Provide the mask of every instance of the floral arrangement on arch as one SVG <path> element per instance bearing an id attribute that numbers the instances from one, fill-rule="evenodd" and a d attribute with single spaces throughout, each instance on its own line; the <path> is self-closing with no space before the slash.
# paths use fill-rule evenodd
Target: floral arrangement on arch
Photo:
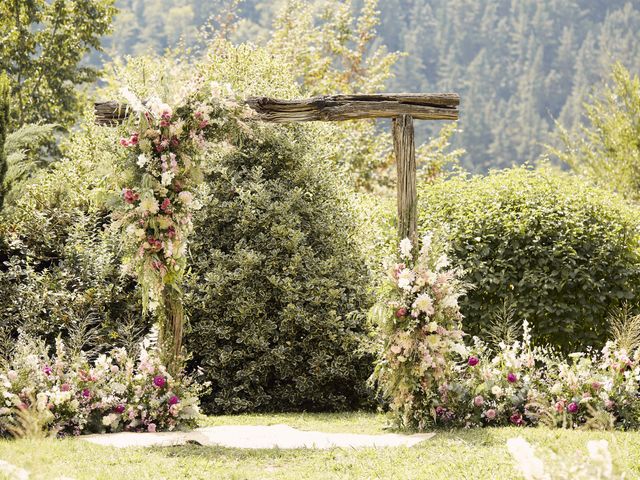
<path id="1" fill-rule="evenodd" d="M 198 396 L 207 388 L 184 376 L 177 379 L 170 375 L 160 360 L 157 348 L 148 342 L 142 345 L 136 358 L 120 347 L 107 355 L 100 355 L 94 363 L 83 354 L 70 356 L 61 340 L 57 341 L 54 354 L 50 355 L 44 342 L 22 337 L 18 342 L 13 358 L 0 371 L 0 434 L 11 432 L 11 428 L 19 424 L 20 413 L 37 418 L 42 428 L 59 436 L 122 431 L 141 431 L 150 432 L 194 427 L 199 416 Z"/>
<path id="2" fill-rule="evenodd" d="M 533 426 L 542 424 L 553 427 L 575 428 L 579 427 L 633 429 L 640 428 L 640 346 L 622 338 L 610 340 L 600 352 L 595 350 L 563 356 L 549 347 L 532 345 L 529 324 L 523 321 L 522 339 L 491 346 L 475 336 L 465 345 L 457 299 L 464 291 L 464 286 L 457 279 L 458 270 L 450 268 L 442 246 L 434 246 L 433 237 L 429 234 L 423 241 L 419 254 L 414 257 L 414 247 L 407 238 L 400 243 L 400 260 L 390 272 L 389 300 L 381 317 L 384 346 L 374 374 L 380 388 L 389 400 L 394 423 L 401 428 L 422 430 L 436 426 L 471 428 L 489 426 Z M 639 337 L 626 334 L 626 339 Z"/>
<path id="3" fill-rule="evenodd" d="M 155 96 L 143 103 L 126 88 L 122 92 L 134 114 L 126 125 L 127 135 L 120 139 L 120 145 L 128 150 L 128 161 L 134 173 L 128 186 L 122 192 L 125 208 L 117 218 L 117 223 L 125 232 L 125 245 L 129 253 L 125 266 L 126 270 L 136 273 L 142 287 L 144 305 L 152 311 L 163 303 L 163 294 L 167 286 L 178 291 L 185 271 L 188 237 L 192 230 L 192 212 L 200 207 L 195 192 L 202 178 L 201 160 L 206 148 L 228 148 L 225 138 L 238 128 L 244 128 L 240 119 L 250 116 L 248 108 L 236 100 L 229 86 L 222 86 L 214 82 L 207 84 L 196 80 L 185 89 L 179 105 L 171 107 Z"/>
<path id="4" fill-rule="evenodd" d="M 391 401 L 391 407 L 401 427 L 424 429 L 429 423 L 429 415 L 436 415 L 438 387 L 446 381 L 453 366 L 453 356 L 456 349 L 463 348 L 462 341 L 463 333 L 460 328 L 462 318 L 458 305 L 458 299 L 464 292 L 464 286 L 458 281 L 459 271 L 449 267 L 449 261 L 441 243 L 434 242 L 434 236 L 430 232 L 422 239 L 421 246 L 414 246 L 407 237 L 399 243 L 400 262 L 393 265 L 389 272 L 392 288 L 389 301 L 384 309 L 382 328 L 385 338 L 384 352 L 373 375 Z"/>

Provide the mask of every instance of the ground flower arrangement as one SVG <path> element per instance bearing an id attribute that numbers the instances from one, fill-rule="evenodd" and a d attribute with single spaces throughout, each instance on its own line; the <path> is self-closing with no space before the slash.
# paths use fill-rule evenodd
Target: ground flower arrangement
<path id="1" fill-rule="evenodd" d="M 524 321 L 522 339 L 508 344 L 504 342 L 491 346 L 476 337 L 467 341 L 460 326 L 462 318 L 456 301 L 464 292 L 464 286 L 457 279 L 460 272 L 450 267 L 444 249 L 429 235 L 423 239 L 419 253 L 407 238 L 400 245 L 400 261 L 390 271 L 390 297 L 381 319 L 384 341 L 383 353 L 373 376 L 383 393 L 389 398 L 395 422 L 401 428 L 422 430 L 436 426 L 464 427 L 545 425 L 572 428 L 582 427 L 631 429 L 640 427 L 640 353 L 632 342 L 625 341 L 624 335 L 608 342 L 601 351 L 592 351 L 562 356 L 549 347 L 532 347 L 529 325 Z"/>
<path id="2" fill-rule="evenodd" d="M 140 347 L 138 355 L 134 358 L 121 348 L 99 356 L 93 363 L 83 354 L 70 357 L 62 342 L 58 341 L 53 355 L 49 355 L 43 343 L 22 337 L 6 370 L 0 371 L 0 434 L 6 435 L 20 429 L 24 421 L 37 422 L 42 429 L 60 436 L 124 431 L 147 432 L 192 428 L 199 417 L 198 396 L 203 388 L 187 377 L 173 378 L 161 363 L 156 349 L 147 342 Z"/>

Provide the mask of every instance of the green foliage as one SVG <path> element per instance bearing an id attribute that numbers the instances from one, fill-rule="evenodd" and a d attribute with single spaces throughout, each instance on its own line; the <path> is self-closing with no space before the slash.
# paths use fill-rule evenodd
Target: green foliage
<path id="1" fill-rule="evenodd" d="M 100 49 L 99 38 L 110 31 L 111 21 L 115 13 L 114 0 L 9 0 L 0 3 L 0 69 L 7 72 L 11 80 L 12 95 L 14 102 L 12 113 L 12 130 L 28 123 L 46 122 L 51 123 L 55 122 L 65 126 L 73 124 L 80 110 L 80 96 L 75 86 L 94 81 L 97 77 L 97 69 L 79 65 L 87 52 Z"/>
<path id="2" fill-rule="evenodd" d="M 609 310 L 625 301 L 637 302 L 639 293 L 640 265 L 637 211 L 618 197 L 568 174 L 556 173 L 548 168 L 533 170 L 525 167 L 491 173 L 487 176 L 467 178 L 461 175 L 430 185 L 423 184 L 419 191 L 420 198 L 419 225 L 430 228 L 445 224 L 449 227 L 453 261 L 465 270 L 464 280 L 476 286 L 461 301 L 465 330 L 472 334 L 482 334 L 506 304 L 515 310 L 519 318 L 530 322 L 535 340 L 574 350 L 603 344 L 607 331 L 607 317 Z"/>
<path id="3" fill-rule="evenodd" d="M 552 153 L 577 172 L 634 200 L 640 199 L 640 77 L 631 75 L 623 65 L 618 63 L 614 68 L 611 78 L 612 84 L 607 86 L 591 98 L 591 103 L 585 106 L 587 120 L 587 124 L 581 125 L 573 135 L 561 127 L 559 131 L 560 138 L 564 145 L 564 150 L 552 149 Z"/>
<path id="4" fill-rule="evenodd" d="M 122 173 L 117 166 L 118 153 L 116 136 L 88 123 L 75 133 L 64 146 L 66 157 L 46 171 L 42 171 L 25 186 L 23 193 L 12 207 L 4 212 L 0 220 L 0 329 L 6 339 L 15 339 L 19 330 L 51 342 L 59 335 L 74 339 L 72 343 L 85 350 L 129 343 L 140 329 L 131 325 L 144 326 L 140 318 L 140 300 L 133 281 L 120 275 L 120 240 L 108 228 L 111 196 Z"/>
<path id="5" fill-rule="evenodd" d="M 211 412 L 224 412 L 345 409 L 359 406 L 363 401 L 371 357 L 363 351 L 368 329 L 362 314 L 369 306 L 369 279 L 364 257 L 359 247 L 357 219 L 351 206 L 353 199 L 330 166 L 315 157 L 315 150 L 303 128 L 286 130 L 269 127 L 250 136 L 242 135 L 235 150 L 214 163 L 207 178 L 208 192 L 193 235 L 191 287 L 187 302 L 193 330 L 188 338 L 188 346 L 194 357 L 193 365 L 201 367 L 212 384 L 212 395 L 203 401 L 204 408 Z"/>

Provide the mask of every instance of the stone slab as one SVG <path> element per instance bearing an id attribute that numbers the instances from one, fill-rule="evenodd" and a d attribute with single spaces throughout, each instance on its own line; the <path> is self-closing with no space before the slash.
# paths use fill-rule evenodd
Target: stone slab
<path id="1" fill-rule="evenodd" d="M 192 442 L 207 446 L 220 446 L 232 448 L 255 449 L 270 449 L 274 448 L 285 449 L 310 448 L 316 449 L 347 448 L 411 447 L 433 437 L 434 433 L 408 435 L 396 434 L 371 435 L 348 433 L 331 433 L 312 431 L 302 431 L 282 424 L 269 426 L 220 426 L 199 428 L 190 432 L 133 433 L 129 432 L 82 436 L 81 439 L 98 445 L 122 448 L 169 446 L 183 445 Z"/>

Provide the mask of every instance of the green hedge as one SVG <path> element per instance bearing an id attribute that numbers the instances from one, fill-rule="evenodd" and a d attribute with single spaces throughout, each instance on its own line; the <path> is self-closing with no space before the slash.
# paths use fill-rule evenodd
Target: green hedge
<path id="1" fill-rule="evenodd" d="M 192 365 L 201 368 L 212 383 L 212 394 L 203 400 L 204 409 L 211 413 L 257 411 L 310 410 L 335 410 L 359 407 L 367 397 L 366 380 L 371 372 L 371 356 L 364 351 L 369 330 L 364 314 L 370 305 L 370 280 L 365 258 L 359 246 L 357 216 L 351 205 L 353 198 L 333 168 L 314 156 L 303 128 L 292 131 L 269 128 L 238 140 L 239 149 L 213 162 L 212 172 L 207 177 L 208 199 L 200 213 L 193 236 L 190 286 L 187 302 L 192 329 L 187 344 L 193 355 Z"/>
<path id="2" fill-rule="evenodd" d="M 454 262 L 465 269 L 464 280 L 475 286 L 461 302 L 462 312 L 465 316 L 465 329 L 472 334 L 481 334 L 505 304 L 514 309 L 517 318 L 531 322 L 535 339 L 557 345 L 568 350 L 602 345 L 606 338 L 607 318 L 610 309 L 626 301 L 634 303 L 640 292 L 640 257 L 638 251 L 638 211 L 610 192 L 595 187 L 572 175 L 557 172 L 547 168 L 535 170 L 523 167 L 489 173 L 486 177 L 455 176 L 435 184 L 420 186 L 420 224 L 425 230 L 448 224 Z"/>

